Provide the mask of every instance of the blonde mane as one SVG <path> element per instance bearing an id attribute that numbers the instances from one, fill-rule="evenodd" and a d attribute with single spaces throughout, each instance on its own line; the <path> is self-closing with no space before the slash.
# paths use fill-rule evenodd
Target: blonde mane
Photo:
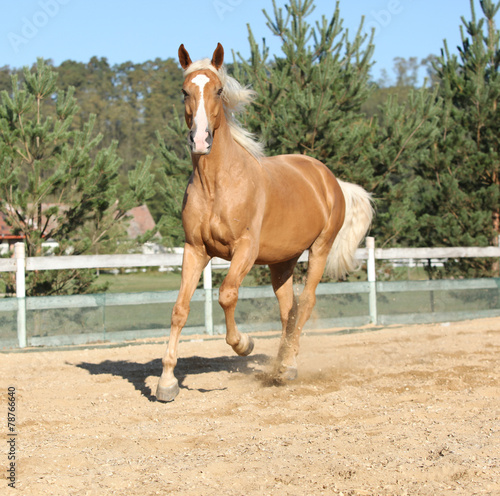
<path id="1" fill-rule="evenodd" d="M 237 80 L 227 74 L 225 67 L 221 66 L 218 71 L 211 63 L 211 60 L 207 58 L 192 63 L 184 72 L 185 77 L 193 72 L 201 70 L 209 70 L 216 74 L 223 86 L 223 91 L 222 95 L 225 114 L 233 139 L 258 160 L 265 156 L 264 147 L 263 143 L 256 140 L 254 134 L 243 128 L 237 117 L 256 96 L 256 92 L 247 87 L 243 87 Z"/>

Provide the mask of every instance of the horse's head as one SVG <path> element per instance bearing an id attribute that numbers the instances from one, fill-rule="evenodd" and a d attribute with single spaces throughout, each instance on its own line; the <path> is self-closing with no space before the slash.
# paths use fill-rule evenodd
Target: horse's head
<path id="1" fill-rule="evenodd" d="M 220 80 L 216 73 L 223 63 L 224 53 L 223 46 L 219 43 L 212 57 L 210 69 L 202 69 L 196 70 L 196 65 L 192 71 L 188 70 L 193 63 L 183 44 L 179 48 L 179 61 L 186 74 L 182 90 L 184 97 L 186 122 L 190 130 L 188 142 L 191 148 L 192 153 L 205 155 L 210 152 L 212 145 L 214 132 L 219 126 L 224 113 L 222 97 L 223 88 Z"/>

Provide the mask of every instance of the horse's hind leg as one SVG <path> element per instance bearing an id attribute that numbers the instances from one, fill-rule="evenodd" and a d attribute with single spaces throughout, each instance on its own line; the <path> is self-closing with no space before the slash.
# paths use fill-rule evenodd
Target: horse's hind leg
<path id="1" fill-rule="evenodd" d="M 281 375 L 285 375 L 290 379 L 294 379 L 297 373 L 295 357 L 294 353 L 286 353 L 293 358 L 287 365 L 282 365 L 286 350 L 293 346 L 293 337 L 295 330 L 297 314 L 297 302 L 293 290 L 293 272 L 298 259 L 294 259 L 289 261 L 277 264 L 270 265 L 272 286 L 279 303 L 280 315 L 282 326 L 282 334 L 277 361 L 277 369 L 281 368 L 285 369 Z"/>
<path id="2" fill-rule="evenodd" d="M 275 373 L 277 380 L 285 380 L 294 379 L 297 374 L 296 357 L 299 351 L 299 339 L 304 326 L 309 318 L 316 303 L 316 298 L 315 291 L 320 281 L 324 271 L 329 250 L 329 246 L 324 246 L 318 247 L 313 245 L 310 250 L 306 284 L 298 300 L 297 310 L 294 325 L 289 320 L 285 334 L 285 339 L 282 339 L 278 355 L 277 369 Z"/>

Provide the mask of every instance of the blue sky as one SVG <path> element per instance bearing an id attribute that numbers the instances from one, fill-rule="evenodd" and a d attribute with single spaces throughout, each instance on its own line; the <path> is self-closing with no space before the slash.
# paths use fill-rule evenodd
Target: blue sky
<path id="1" fill-rule="evenodd" d="M 3 2 L 0 20 L 0 66 L 20 67 L 33 64 L 38 56 L 53 60 L 56 65 L 67 59 L 86 62 L 93 56 L 106 57 L 111 64 L 128 61 L 143 62 L 149 59 L 175 57 L 180 43 L 184 43 L 194 60 L 211 54 L 217 43 L 221 41 L 230 57 L 232 49 L 248 57 L 249 51 L 247 24 L 251 25 L 254 34 L 259 43 L 264 36 L 272 53 L 279 53 L 280 43 L 267 28 L 262 9 L 272 13 L 271 0 L 127 0 L 19 0 Z M 470 0 L 340 0 L 340 9 L 344 24 L 353 37 L 364 14 L 366 27 L 376 27 L 373 77 L 377 80 L 383 67 L 392 75 L 393 59 L 398 56 L 424 58 L 431 53 L 438 54 L 446 37 L 453 52 L 460 43 L 460 16 L 470 17 Z M 318 20 L 323 14 L 330 19 L 335 7 L 335 0 L 315 0 L 316 9 L 310 20 Z M 480 11 L 479 0 L 474 0 L 478 15 Z M 287 0 L 277 0 L 277 6 L 283 6 Z"/>

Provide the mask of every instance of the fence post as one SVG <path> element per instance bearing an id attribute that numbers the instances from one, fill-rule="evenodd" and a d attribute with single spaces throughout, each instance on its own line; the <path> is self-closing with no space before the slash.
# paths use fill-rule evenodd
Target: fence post
<path id="1" fill-rule="evenodd" d="M 497 246 L 500 247 L 500 235 L 498 235 L 497 240 Z M 500 259 L 498 259 L 497 262 L 499 269 L 499 274 L 498 274 L 500 278 Z"/>
<path id="2" fill-rule="evenodd" d="M 26 347 L 26 300 L 25 271 L 25 246 L 23 242 L 17 242 L 15 246 L 14 256 L 16 260 L 16 296 L 18 305 L 17 320 L 17 330 L 19 347 L 22 348 Z"/>
<path id="3" fill-rule="evenodd" d="M 371 323 L 376 324 L 378 323 L 377 306 L 376 278 L 375 255 L 375 239 L 372 237 L 366 237 L 366 247 L 368 251 L 367 268 L 367 273 L 368 281 L 370 286 L 369 295 L 369 308 Z"/>
<path id="4" fill-rule="evenodd" d="M 214 331 L 213 323 L 212 286 L 212 264 L 210 260 L 203 272 L 203 285 L 205 293 L 205 327 L 206 331 L 209 335 L 213 335 Z"/>

